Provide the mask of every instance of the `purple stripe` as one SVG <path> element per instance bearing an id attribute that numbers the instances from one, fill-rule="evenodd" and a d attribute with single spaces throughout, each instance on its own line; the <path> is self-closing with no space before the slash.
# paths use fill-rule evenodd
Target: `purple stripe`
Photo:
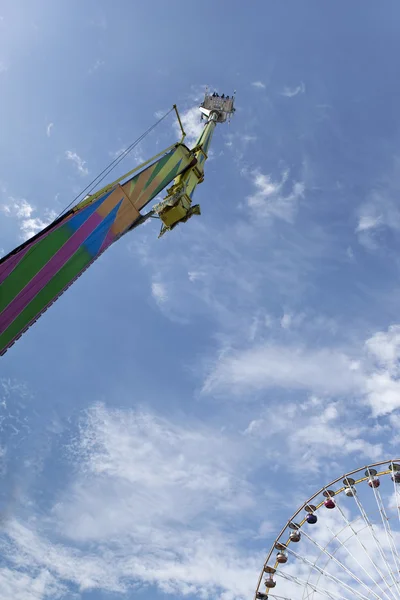
<path id="1" fill-rule="evenodd" d="M 51 233 L 55 231 L 63 225 L 68 222 L 70 216 L 63 221 L 59 223 L 53 228 L 45 233 L 40 237 L 29 243 L 21 250 L 16 254 L 5 261 L 0 267 L 0 283 L 2 283 L 5 279 L 12 271 L 22 259 L 26 254 L 30 248 L 39 243 L 44 239 Z"/>
<path id="2" fill-rule="evenodd" d="M 2 283 L 22 259 L 28 251 L 30 247 L 26 247 L 18 253 L 13 256 L 9 257 L 0 267 L 0 283 Z"/>
<path id="3" fill-rule="evenodd" d="M 29 321 L 27 325 L 12 338 L 7 345 L 0 350 L 0 356 L 4 355 L 11 346 L 39 319 L 41 315 L 45 313 L 48 309 L 86 270 L 98 257 L 98 255 L 93 258 L 93 260 L 84 267 L 72 280 L 68 282 L 62 290 L 52 299 Z"/>
<path id="4" fill-rule="evenodd" d="M 111 241 L 106 247 L 103 242 L 102 250 L 96 255 L 93 258 L 73 279 L 66 284 L 64 288 L 60 291 L 58 295 L 52 299 L 30 320 L 23 330 L 18 333 L 4 348 L 0 349 L 0 356 L 4 355 L 7 351 L 40 317 L 80 276 L 95 262 L 113 241 L 115 241 L 116 237 L 112 232 L 108 232 L 107 236 L 111 236 Z"/>
<path id="5" fill-rule="evenodd" d="M 7 329 L 10 324 L 22 311 L 31 301 L 40 290 L 44 288 L 51 279 L 64 265 L 93 231 L 101 222 L 103 218 L 95 212 L 89 218 L 68 240 L 63 246 L 37 274 L 7 307 L 1 314 L 0 323 L 0 334 Z"/>

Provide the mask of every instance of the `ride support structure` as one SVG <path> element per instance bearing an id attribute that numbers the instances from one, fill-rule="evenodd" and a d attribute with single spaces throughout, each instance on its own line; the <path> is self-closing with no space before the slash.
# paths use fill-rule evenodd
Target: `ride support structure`
<path id="1" fill-rule="evenodd" d="M 213 134 L 217 123 L 224 123 L 234 112 L 234 97 L 219 96 L 214 91 L 214 95 L 206 94 L 200 109 L 202 117 L 206 117 L 206 123 L 192 151 L 195 161 L 193 165 L 175 179 L 173 185 L 167 190 L 168 194 L 164 200 L 152 208 L 161 220 L 163 224 L 159 236 L 172 229 L 180 222 L 185 222 L 195 214 L 200 215 L 200 205 L 192 205 L 192 197 L 196 186 L 204 181 L 204 167 Z"/>
<path id="2" fill-rule="evenodd" d="M 191 205 L 195 187 L 204 180 L 204 166 L 215 126 L 228 120 L 234 112 L 234 95 L 230 98 L 207 92 L 200 108 L 202 118 L 206 119 L 205 125 L 194 147 L 190 150 L 184 143 L 185 133 L 177 110 L 174 106 L 182 131 L 182 139 L 98 191 L 88 195 L 74 206 L 65 211 L 47 227 L 0 259 L 0 356 L 4 354 L 22 335 L 111 244 L 150 218 L 158 218 L 161 222 L 160 236 L 196 215 L 201 214 L 199 205 Z M 153 206 L 145 215 L 141 212 L 159 193 L 171 183 L 165 199 Z M 105 171 L 110 172 L 116 165 L 112 163 Z"/>

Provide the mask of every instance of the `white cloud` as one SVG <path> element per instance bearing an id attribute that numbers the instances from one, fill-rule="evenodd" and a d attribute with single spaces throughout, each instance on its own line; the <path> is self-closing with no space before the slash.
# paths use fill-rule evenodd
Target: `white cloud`
<path id="1" fill-rule="evenodd" d="M 8 200 L 8 202 L 1 205 L 1 209 L 7 216 L 11 216 L 20 219 L 25 219 L 30 218 L 35 209 L 32 205 L 31 205 L 24 199 L 18 199 L 11 197 Z"/>
<path id="2" fill-rule="evenodd" d="M 60 516 L 66 533 L 73 538 L 105 540 L 109 535 L 120 535 L 128 523 L 123 522 L 125 517 L 138 532 L 146 524 L 150 527 L 158 522 L 161 528 L 165 523 L 175 523 L 182 526 L 195 525 L 197 520 L 202 521 L 208 509 L 218 512 L 236 512 L 254 505 L 247 482 L 237 480 L 237 460 L 247 462 L 247 457 L 240 459 L 241 445 L 220 432 L 201 426 L 184 427 L 145 412 L 110 410 L 99 404 L 92 409 L 83 423 L 79 442 L 72 447 L 72 455 L 78 457 L 82 472 L 82 479 L 72 492 L 75 498 L 87 505 L 84 511 L 75 514 L 82 526 L 77 529 L 71 525 L 69 517 L 63 513 L 68 507 L 60 508 Z M 93 514 L 89 505 L 96 505 L 109 513 L 108 504 L 91 486 L 96 485 L 102 487 L 108 478 L 108 485 L 132 488 L 128 497 L 124 495 L 123 504 L 128 503 L 123 514 L 117 510 L 105 520 L 100 517 L 96 525 L 85 517 Z M 111 489 L 105 496 L 113 495 Z M 119 494 L 114 495 L 117 503 Z M 92 476 L 96 481 L 88 481 Z"/>
<path id="3" fill-rule="evenodd" d="M 9 197 L 7 202 L 0 205 L 0 209 L 6 216 L 16 218 L 18 221 L 22 239 L 25 240 L 30 238 L 52 222 L 56 216 L 55 211 L 47 211 L 44 219 L 38 217 L 34 217 L 33 214 L 36 210 L 36 208 L 24 199 L 18 199 L 13 197 Z"/>
<path id="4" fill-rule="evenodd" d="M 289 329 L 292 323 L 292 319 L 293 319 L 292 315 L 288 313 L 284 313 L 281 320 L 281 327 L 284 329 Z"/>
<path id="5" fill-rule="evenodd" d="M 252 86 L 259 89 L 265 89 L 266 87 L 266 86 L 263 82 L 259 81 L 254 81 L 256 82 L 252 82 Z"/>
<path id="6" fill-rule="evenodd" d="M 165 303 L 168 299 L 168 294 L 166 286 L 161 282 L 153 282 L 151 288 L 152 294 L 157 303 L 160 304 Z"/>
<path id="7" fill-rule="evenodd" d="M 284 462 L 289 465 L 292 460 L 294 471 L 298 468 L 299 461 L 307 466 L 307 471 L 316 471 L 321 468 L 326 458 L 332 461 L 351 454 L 357 454 L 372 461 L 379 460 L 382 453 L 382 445 L 378 443 L 371 443 L 370 438 L 369 428 L 354 422 L 354 413 L 345 402 L 331 401 L 312 396 L 303 402 L 276 404 L 273 411 L 269 409 L 257 419 L 250 422 L 245 431 L 245 435 L 261 442 L 267 438 L 270 443 L 270 453 L 269 460 L 275 460 L 280 464 Z"/>
<path id="8" fill-rule="evenodd" d="M 371 215 L 361 215 L 356 230 L 356 232 L 360 232 L 375 228 L 379 226 L 382 222 L 382 218 L 380 215 L 375 217 Z"/>
<path id="9" fill-rule="evenodd" d="M 291 330 L 295 328 L 299 328 L 303 324 L 306 319 L 306 314 L 302 312 L 298 312 L 296 313 L 288 311 L 285 311 L 280 321 L 281 327 L 285 330 Z M 334 329 L 334 324 L 327 319 L 321 316 L 314 316 L 316 317 L 309 316 L 306 323 L 307 328 L 311 331 L 315 329 L 320 329 L 328 331 Z"/>
<path id="10" fill-rule="evenodd" d="M 300 82 L 302 83 L 298 86 L 294 88 L 285 87 L 283 93 L 282 91 L 282 95 L 288 97 L 292 97 L 305 93 L 305 86 L 303 82 Z"/>
<path id="11" fill-rule="evenodd" d="M 372 417 L 387 415 L 400 408 L 400 325 L 391 325 L 387 332 L 378 332 L 371 336 L 357 352 L 326 347 L 316 348 L 295 344 L 284 345 L 272 342 L 239 350 L 225 349 L 219 359 L 214 362 L 203 386 L 203 391 L 207 393 L 226 393 L 246 398 L 255 392 L 263 390 L 296 390 L 335 396 L 344 396 L 362 399 L 370 407 Z M 281 326 L 288 330 L 294 322 L 291 314 L 285 313 L 281 320 Z M 300 321 L 295 317 L 297 324 L 301 323 L 304 316 L 300 314 Z"/>
<path id="12" fill-rule="evenodd" d="M 399 369 L 400 347 L 400 325 L 391 325 L 387 332 L 378 332 L 366 341 L 366 347 L 371 356 L 373 356 L 381 367 L 386 367 L 394 375 Z"/>
<path id="13" fill-rule="evenodd" d="M 366 382 L 367 396 L 372 412 L 373 416 L 376 416 L 388 414 L 400 408 L 400 325 L 393 325 L 385 332 L 377 332 L 366 341 L 365 346 L 367 352 L 372 359 L 374 363 Z"/>
<path id="14" fill-rule="evenodd" d="M 187 135 L 186 134 L 185 142 L 188 146 L 192 146 L 196 142 L 202 131 L 204 127 L 204 122 L 202 122 L 200 118 L 201 114 L 199 110 L 198 106 L 194 106 L 181 114 L 181 119 L 183 127 Z M 175 122 L 174 125 L 178 136 L 181 134 L 179 124 Z"/>
<path id="15" fill-rule="evenodd" d="M 375 417 L 387 414 L 400 408 L 400 382 L 398 379 L 394 379 L 388 372 L 376 373 L 370 374 L 366 383 L 368 400 L 370 404 L 373 416 Z"/>
<path id="16" fill-rule="evenodd" d="M 67 589 L 62 583 L 54 578 L 47 569 L 37 569 L 35 573 L 28 573 L 4 567 L 0 569 L 0 600 L 35 600 L 57 599 L 63 597 L 67 593 Z"/>
<path id="17" fill-rule="evenodd" d="M 3 73 L 7 72 L 8 71 L 8 67 L 5 62 L 4 63 L 1 59 L 0 62 L 0 74 Z"/>
<path id="18" fill-rule="evenodd" d="M 12 521 L 7 524 L 7 538 L 3 538 L 2 551 L 7 560 L 28 571 L 48 571 L 57 582 L 71 583 L 83 590 L 96 589 L 121 593 L 146 585 L 155 585 L 165 593 L 229 599 L 249 597 L 254 583 L 254 575 L 263 557 L 240 546 L 240 540 L 247 539 L 249 528 L 242 534 L 239 528 L 233 533 L 229 526 L 234 515 L 244 515 L 258 513 L 258 503 L 245 476 L 250 464 L 248 452 L 243 452 L 241 442 L 220 431 L 197 424 L 181 426 L 148 413 L 129 410 L 110 410 L 102 405 L 95 405 L 82 422 L 79 436 L 71 447 L 70 456 L 78 470 L 77 477 L 59 497 L 51 512 L 43 520 L 39 515 L 28 524 Z M 257 519 L 254 532 L 260 527 Z"/>
<path id="19" fill-rule="evenodd" d="M 379 233 L 386 228 L 393 230 L 397 232 L 400 230 L 400 212 L 396 198 L 398 190 L 388 185 L 388 189 L 385 193 L 374 191 L 370 194 L 369 200 L 358 209 L 358 222 L 355 231 L 357 235 L 359 243 L 363 245 L 367 248 L 373 250 L 379 248 Z"/>
<path id="20" fill-rule="evenodd" d="M 54 126 L 54 124 L 55 123 L 51 122 L 47 125 L 46 132 L 47 137 L 50 137 L 51 135 L 52 130 Z"/>
<path id="21" fill-rule="evenodd" d="M 34 236 L 40 231 L 46 227 L 55 219 L 56 215 L 56 211 L 52 211 L 47 214 L 45 221 L 39 217 L 26 219 L 22 220 L 20 226 L 22 238 L 26 240 Z"/>
<path id="22" fill-rule="evenodd" d="M 86 166 L 85 168 L 86 163 L 77 153 L 69 150 L 65 152 L 66 159 L 72 161 L 76 166 L 79 172 L 84 176 L 88 175 L 89 171 L 88 170 Z"/>
<path id="23" fill-rule="evenodd" d="M 295 182 L 292 186 L 291 191 L 285 195 L 283 189 L 288 179 L 289 173 L 286 171 L 282 174 L 281 181 L 273 181 L 270 175 L 265 175 L 258 171 L 252 172 L 252 182 L 256 189 L 255 193 L 247 197 L 247 205 L 259 216 L 269 218 L 279 218 L 288 222 L 292 222 L 297 209 L 298 200 L 303 197 L 305 188 L 304 183 L 300 182 Z"/>
<path id="24" fill-rule="evenodd" d="M 316 349 L 297 346 L 285 346 L 271 343 L 225 354 L 216 364 L 207 378 L 203 388 L 205 392 L 222 391 L 227 391 L 231 394 L 241 395 L 259 390 L 278 388 L 289 390 L 304 390 L 327 394 L 341 394 L 354 392 L 360 389 L 363 380 L 362 376 L 354 366 L 354 362 L 345 353 L 338 350 L 326 348 Z"/>

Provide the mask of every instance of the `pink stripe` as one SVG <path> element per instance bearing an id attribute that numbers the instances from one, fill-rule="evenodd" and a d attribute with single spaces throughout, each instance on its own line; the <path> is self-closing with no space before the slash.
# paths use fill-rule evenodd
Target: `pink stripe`
<path id="1" fill-rule="evenodd" d="M 46 237 L 51 233 L 55 231 L 63 225 L 69 220 L 70 216 L 68 218 L 58 223 L 55 227 L 48 231 L 38 239 L 36 239 L 28 244 L 21 250 L 16 254 L 8 259 L 0 265 L 0 283 L 2 283 L 5 279 L 12 271 L 22 259 L 26 254 L 30 248 L 39 243 Z"/>
<path id="2" fill-rule="evenodd" d="M 92 261 L 88 264 L 69 282 L 66 285 L 59 293 L 57 296 L 56 296 L 36 314 L 20 332 L 4 347 L 0 351 L 0 356 L 4 355 L 11 346 L 39 319 L 41 315 L 45 313 L 52 305 L 86 270 L 98 257 L 100 255 L 96 255 Z"/>
<path id="3" fill-rule="evenodd" d="M 95 212 L 89 218 L 50 260 L 35 276 L 1 314 L 0 325 L 0 333 L 4 332 L 12 321 L 16 318 L 35 296 L 65 264 L 92 232 L 101 222 L 103 218 Z"/>
<path id="4" fill-rule="evenodd" d="M 29 323 L 25 326 L 23 330 L 18 333 L 6 346 L 0 350 L 0 356 L 4 355 L 11 346 L 33 325 L 43 313 L 47 311 L 50 306 L 82 275 L 103 253 L 111 243 L 115 240 L 116 236 L 112 232 L 108 232 L 107 236 L 112 238 L 110 242 L 106 247 L 103 242 L 102 250 L 96 255 L 93 258 L 72 280 L 68 282 L 55 298 L 51 299 L 49 303 L 43 307 L 39 313 L 33 317 Z"/>

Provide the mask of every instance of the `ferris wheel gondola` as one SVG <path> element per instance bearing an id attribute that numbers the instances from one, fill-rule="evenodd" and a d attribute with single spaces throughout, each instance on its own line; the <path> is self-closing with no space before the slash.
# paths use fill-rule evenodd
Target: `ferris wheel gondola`
<path id="1" fill-rule="evenodd" d="M 400 458 L 377 463 L 355 470 L 333 480 L 315 493 L 297 509 L 275 539 L 268 553 L 257 584 L 255 600 L 298 600 L 318 600 L 324 598 L 335 600 L 359 599 L 400 600 Z"/>

